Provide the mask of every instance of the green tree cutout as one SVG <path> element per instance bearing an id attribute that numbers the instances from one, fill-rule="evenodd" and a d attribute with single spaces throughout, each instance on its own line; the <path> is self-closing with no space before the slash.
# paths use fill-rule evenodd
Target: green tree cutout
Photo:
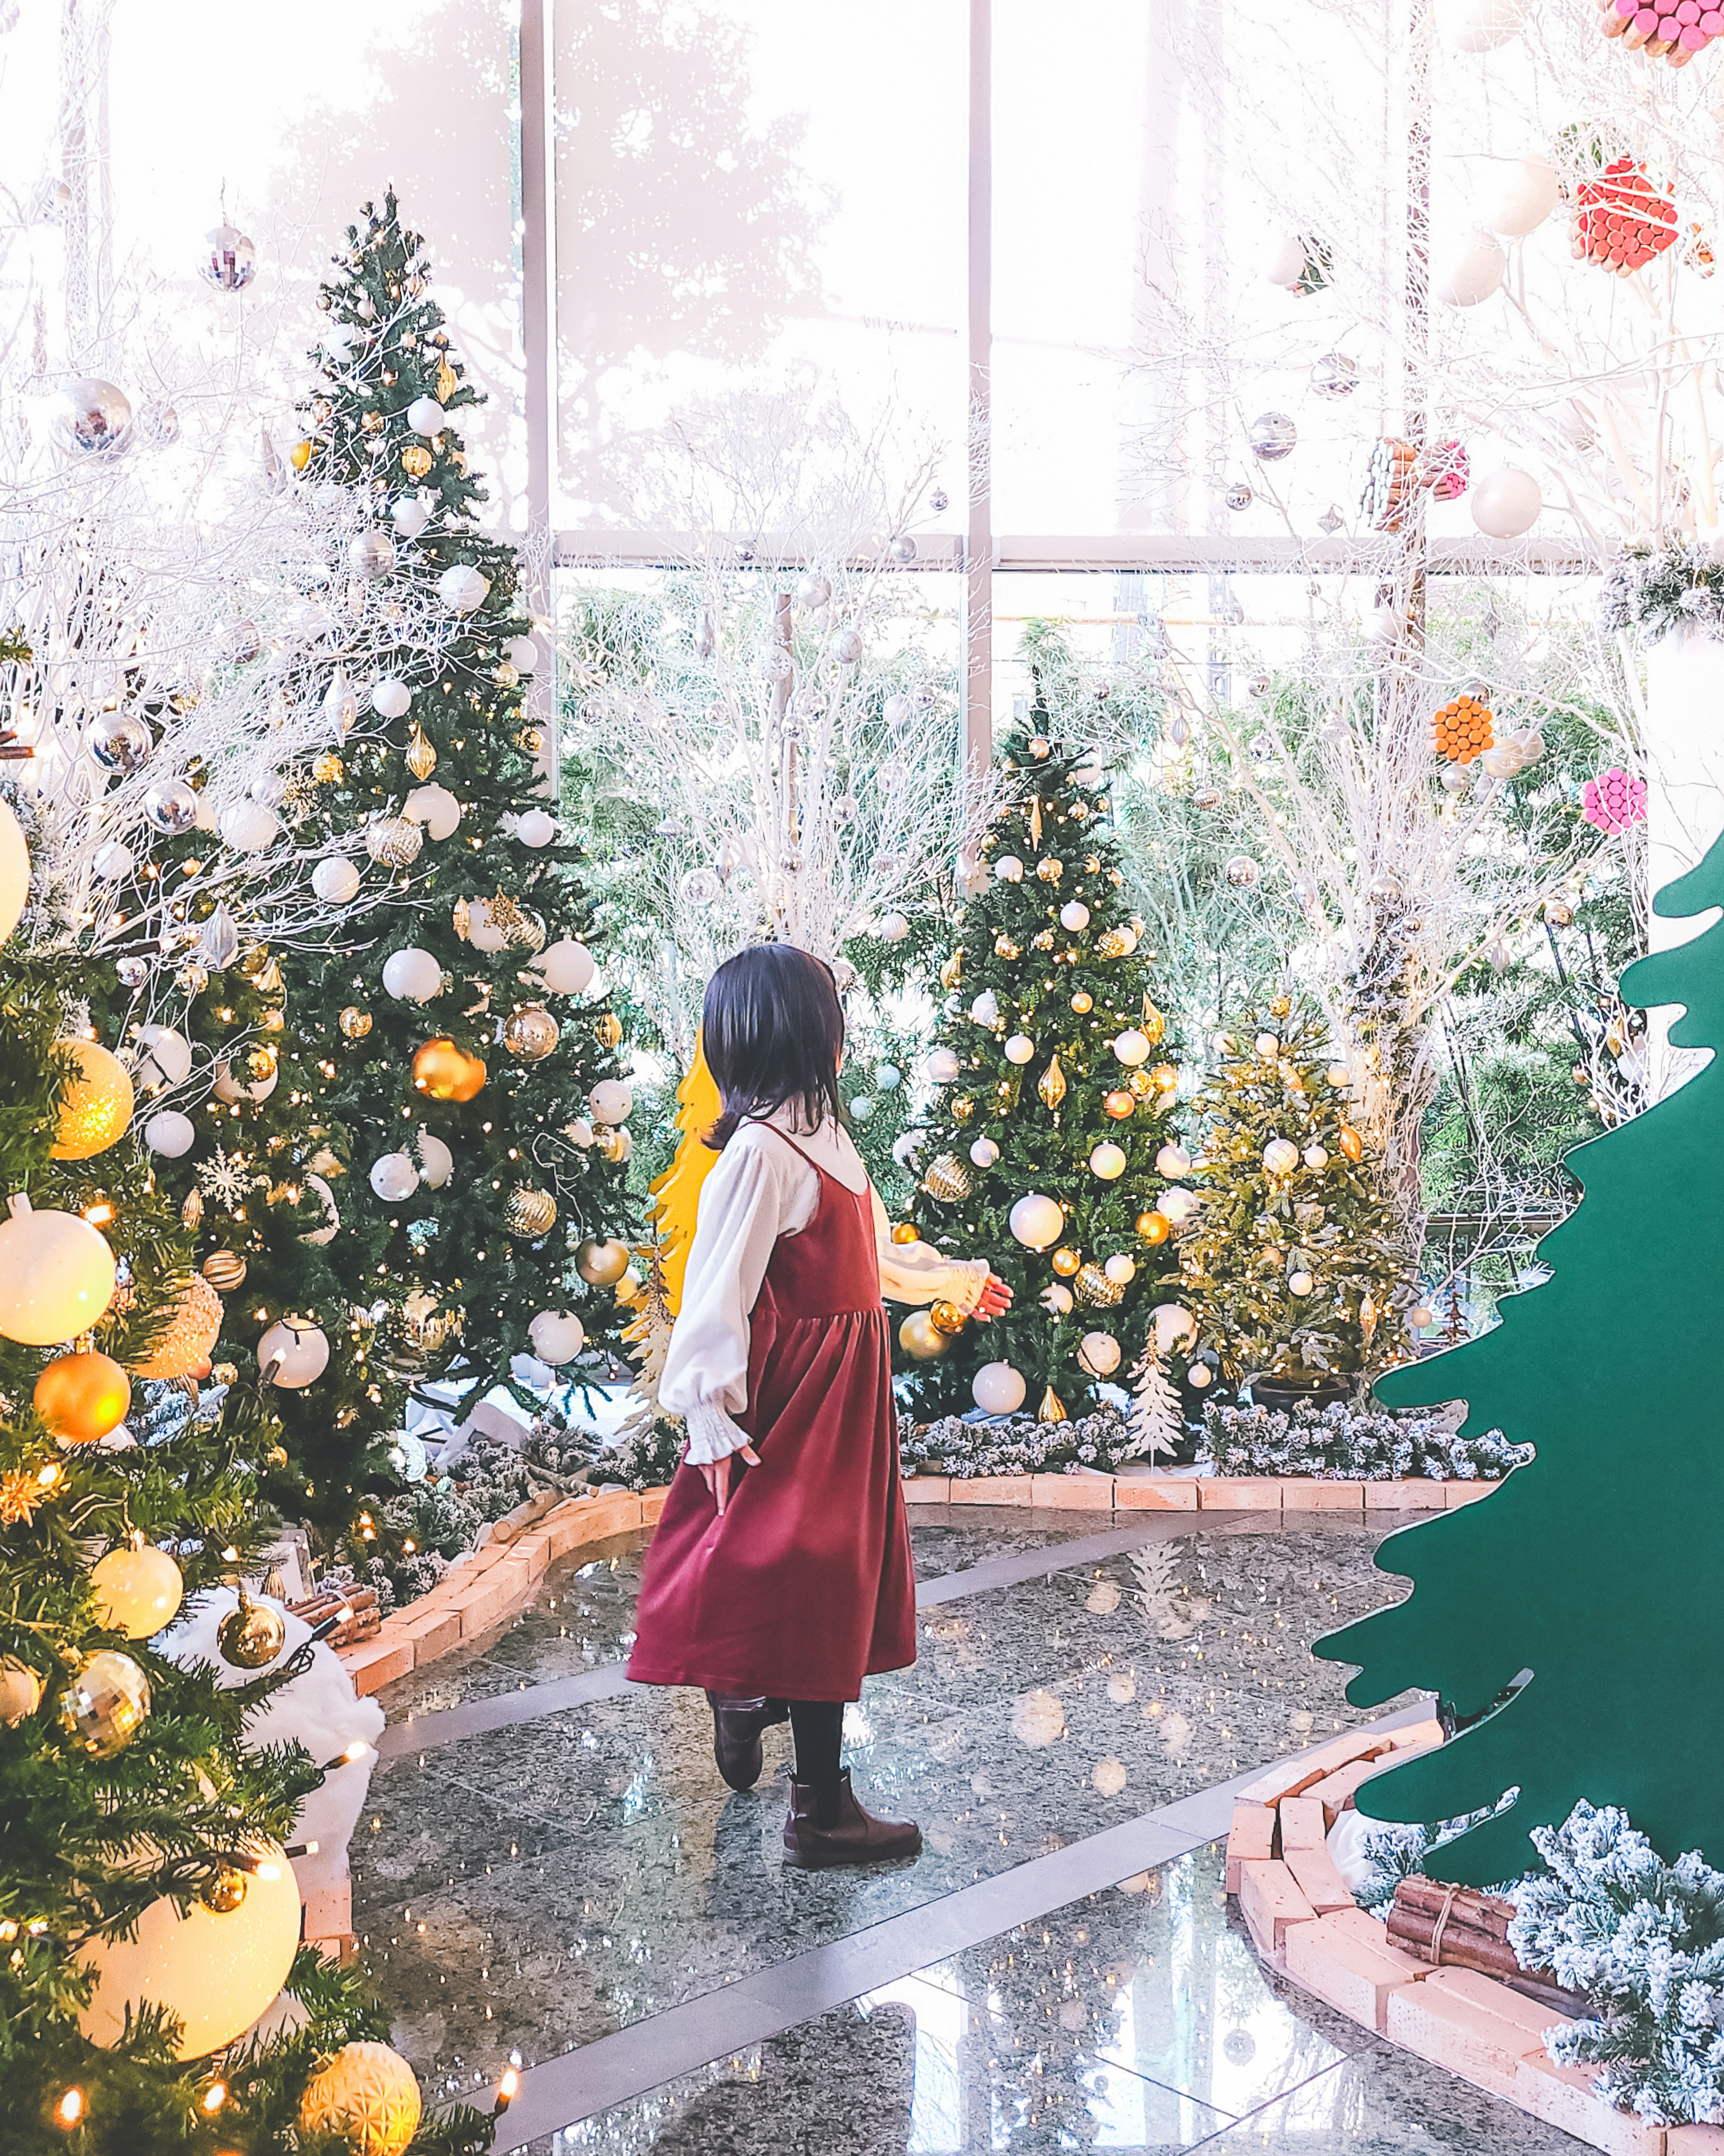
<path id="1" fill-rule="evenodd" d="M 1361 1664 L 1347 1697 L 1370 1707 L 1413 1685 L 1433 1689 L 1464 1727 L 1451 1742 L 1368 1784 L 1359 1804 L 1373 1818 L 1428 1824 L 1516 1799 L 1433 1856 L 1429 1868 L 1444 1878 L 1484 1886 L 1526 1869 L 1532 1828 L 1561 1825 L 1578 1799 L 1623 1808 L 1656 1848 L 1724 1860 L 1724 1794 L 1716 1761 L 1724 1727 L 1712 1669 L 1724 1613 L 1716 1525 L 1724 1509 L 1724 1454 L 1717 1438 L 1724 1359 L 1717 1322 L 1718 1276 L 1724 1249 L 1724 1063 L 1715 1057 L 1696 1077 L 1641 1116 L 1568 1155 L 1584 1201 L 1539 1247 L 1552 1277 L 1503 1304 L 1502 1323 L 1480 1339 L 1378 1380 L 1378 1396 L 1392 1407 L 1466 1399 L 1465 1435 L 1495 1427 L 1537 1451 L 1485 1501 L 1389 1537 L 1377 1555 L 1378 1567 L 1414 1581 L 1410 1596 L 1316 1642 L 1321 1657 Z M 1642 958 L 1623 975 L 1624 999 L 1639 1008 L 1682 1003 L 1672 1042 L 1701 1049 L 1724 1040 L 1724 921 L 1676 949 Z M 1686 919 L 1724 905 L 1724 840 L 1694 870 L 1658 893 L 1655 912 Z"/>

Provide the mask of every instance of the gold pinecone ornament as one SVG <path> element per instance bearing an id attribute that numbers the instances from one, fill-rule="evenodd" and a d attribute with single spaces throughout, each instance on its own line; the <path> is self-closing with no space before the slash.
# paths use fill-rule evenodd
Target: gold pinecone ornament
<path id="1" fill-rule="evenodd" d="M 557 1219 L 557 1199 L 548 1192 L 536 1187 L 525 1184 L 517 1187 L 511 1194 L 505 1209 L 505 1224 L 511 1235 L 532 1240 L 548 1233 Z"/>

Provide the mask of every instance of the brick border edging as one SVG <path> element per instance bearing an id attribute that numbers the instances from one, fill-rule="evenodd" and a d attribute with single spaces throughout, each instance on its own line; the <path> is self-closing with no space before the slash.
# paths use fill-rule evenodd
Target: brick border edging
<path id="1" fill-rule="evenodd" d="M 1389 1941 L 1383 1924 L 1356 1905 L 1328 1853 L 1326 1836 L 1362 1783 L 1414 1751 L 1442 1741 L 1439 1725 L 1429 1722 L 1387 1732 L 1363 1727 L 1280 1763 L 1239 1793 L 1227 1844 L 1226 1881 L 1262 1958 L 1285 1977 L 1376 2034 L 1611 2156 L 1724 2156 L 1724 2131 L 1708 2126 L 1660 2127 L 1616 2108 L 1595 2092 L 1592 2069 L 1556 2066 L 1546 2051 L 1542 2034 L 1558 2016 L 1498 1980 L 1465 1968 L 1429 1965 Z"/>
<path id="2" fill-rule="evenodd" d="M 639 1527 L 655 1524 L 669 1492 L 662 1488 L 587 1497 L 561 1497 L 544 1491 L 488 1526 L 474 1552 L 423 1595 L 384 1616 L 378 1633 L 336 1653 L 362 1697 L 440 1657 L 500 1623 L 528 1599 L 550 1563 L 577 1549 Z"/>
<path id="3" fill-rule="evenodd" d="M 1337 1480 L 1302 1477 L 1193 1476 L 1041 1473 L 1022 1476 L 964 1478 L 917 1474 L 902 1485 L 907 1503 L 989 1504 L 1088 1511 L 1178 1510 L 1367 1512 L 1376 1511 L 1444 1511 L 1478 1501 L 1501 1486 L 1497 1479 L 1444 1480 L 1421 1477 L 1397 1481 Z"/>

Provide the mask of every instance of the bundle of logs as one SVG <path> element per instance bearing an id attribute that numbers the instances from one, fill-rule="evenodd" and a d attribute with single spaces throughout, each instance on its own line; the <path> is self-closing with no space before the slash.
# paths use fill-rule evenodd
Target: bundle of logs
<path id="1" fill-rule="evenodd" d="M 1550 1969 L 1522 1969 L 1508 1940 L 1508 1926 L 1516 1912 L 1512 1903 L 1470 1888 L 1446 1885 L 1415 1874 L 1398 1881 L 1387 1924 L 1388 1940 L 1408 1953 L 1432 1964 L 1466 1968 L 1492 1977 L 1570 2016 L 1588 2011 L 1586 2000 L 1562 1989 Z"/>
<path id="2" fill-rule="evenodd" d="M 289 1604 L 290 1613 L 302 1619 L 316 1630 L 331 1619 L 335 1620 L 332 1629 L 324 1635 L 329 1646 L 337 1649 L 365 1640 L 380 1630 L 382 1614 L 374 1588 L 325 1589 L 299 1602 Z"/>

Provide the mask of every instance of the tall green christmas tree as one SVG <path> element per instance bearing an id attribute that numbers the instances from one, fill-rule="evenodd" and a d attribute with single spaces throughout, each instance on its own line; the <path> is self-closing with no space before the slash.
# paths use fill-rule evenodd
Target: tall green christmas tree
<path id="1" fill-rule="evenodd" d="M 332 952 L 283 951 L 288 1023 L 300 1043 L 317 1111 L 351 1133 L 354 1173 L 341 1188 L 342 1229 L 327 1252 L 356 1306 L 385 1301 L 395 1368 L 418 1378 L 457 1374 L 464 1403 L 508 1377 L 517 1353 L 570 1365 L 619 1323 L 612 1290 L 626 1265 L 629 1091 L 614 1058 L 621 1027 L 603 1003 L 578 999 L 593 983 L 592 911 L 537 761 L 543 744 L 523 713 L 524 679 L 538 662 L 516 550 L 474 524 L 484 493 L 469 470 L 454 419 L 480 400 L 452 353 L 419 236 L 401 225 L 393 196 L 363 213 L 319 300 L 328 317 L 306 436 L 293 459 L 318 501 L 341 489 L 350 508 L 341 598 L 364 653 L 362 672 L 335 671 L 326 693 L 337 745 L 312 768 L 316 790 L 296 835 L 326 853 L 313 882 L 332 910 Z M 382 880 L 383 909 L 341 934 L 341 911 L 356 897 L 375 899 Z"/>
<path id="2" fill-rule="evenodd" d="M 1378 1395 L 1392 1407 L 1465 1399 L 1464 1435 L 1496 1428 L 1537 1452 L 1483 1501 L 1388 1537 L 1376 1563 L 1414 1583 L 1408 1598 L 1316 1643 L 1325 1658 L 1361 1664 L 1347 1697 L 1368 1707 L 1414 1685 L 1432 1689 L 1462 1727 L 1451 1742 L 1362 1788 L 1359 1807 L 1373 1817 L 1429 1824 L 1515 1800 L 1434 1854 L 1429 1867 L 1443 1877 L 1481 1885 L 1517 1876 L 1531 1861 L 1530 1830 L 1562 1824 L 1578 1799 L 1618 1807 L 1667 1856 L 1698 1848 L 1714 1866 L 1724 1861 L 1724 1789 L 1716 1767 L 1724 1727 L 1711 1671 L 1724 1607 L 1716 1523 L 1724 1514 L 1724 1457 L 1716 1438 L 1724 1358 L 1717 1322 L 1718 1279 L 1724 1260 L 1724 1064 L 1716 1055 L 1696 1076 L 1637 1118 L 1568 1154 L 1584 1200 L 1539 1247 L 1552 1277 L 1502 1305 L 1502 1322 L 1480 1338 L 1378 1381 Z M 1713 1048 L 1724 1038 L 1724 923 L 1715 923 L 1685 945 L 1638 961 L 1622 977 L 1623 996 L 1632 1005 L 1684 1004 L 1670 1036 L 1680 1047 Z M 1655 901 L 1660 916 L 1687 919 L 1724 905 L 1724 840 Z"/>
<path id="3" fill-rule="evenodd" d="M 1024 1404 L 1047 1419 L 1070 1414 L 1093 1385 L 1134 1362 L 1172 1265 L 1171 1233 L 1193 1200 L 1168 1188 L 1190 1164 L 1170 1135 L 1178 1076 L 1150 990 L 1149 967 L 1122 891 L 1104 774 L 1050 740 L 1040 702 L 1006 743 L 1006 765 L 1017 792 L 994 822 L 984 850 L 991 880 L 962 910 L 957 945 L 940 969 L 948 1001 L 928 1069 L 940 1086 L 923 1147 L 913 1223 L 930 1241 L 961 1256 L 985 1256 L 1013 1288 L 1014 1304 L 1003 1319 L 952 1332 L 955 1312 L 916 1313 L 900 1333 L 926 1413 L 968 1409 L 977 1370 L 1003 1361 L 1023 1383 Z M 1018 1383 L 993 1372 L 980 1404 L 998 1409 Z"/>
<path id="4" fill-rule="evenodd" d="M 1203 1130 L 1197 1164 L 1203 1204 L 1181 1243 L 1182 1297 L 1234 1386 L 1255 1376 L 1296 1389 L 1309 1389 L 1406 1356 L 1404 1263 L 1390 1218 L 1377 1197 L 1366 1139 L 1351 1122 L 1347 1067 L 1334 1060 L 1321 1018 L 1281 994 L 1261 1014 L 1219 1037 L 1220 1059 L 1195 1102 Z"/>

